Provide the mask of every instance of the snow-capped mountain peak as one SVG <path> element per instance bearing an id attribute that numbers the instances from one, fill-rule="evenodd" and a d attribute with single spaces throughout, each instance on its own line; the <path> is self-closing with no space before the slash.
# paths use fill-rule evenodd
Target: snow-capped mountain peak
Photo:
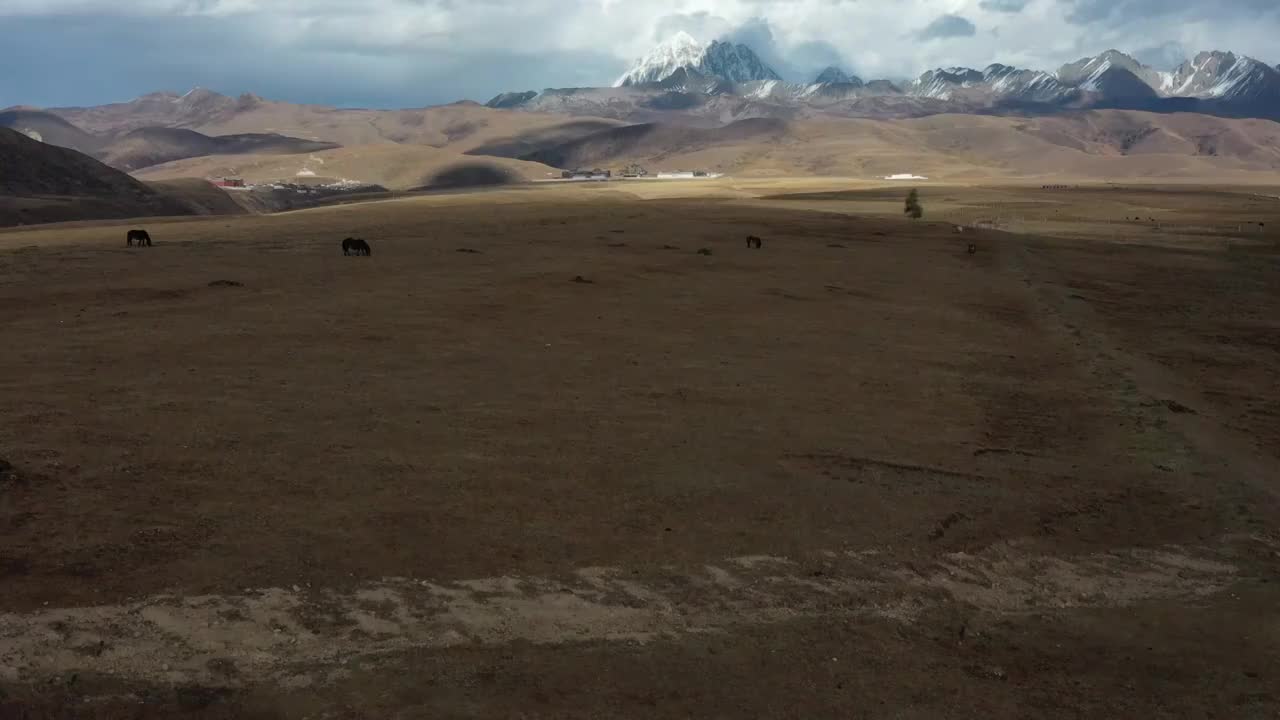
<path id="1" fill-rule="evenodd" d="M 707 48 L 699 69 L 705 74 L 734 82 L 748 82 L 762 80 L 782 81 L 781 76 L 768 66 L 746 45 L 714 40 Z"/>
<path id="2" fill-rule="evenodd" d="M 992 64 L 984 70 L 984 80 L 996 97 L 1038 102 L 1047 102 L 1060 100 L 1071 93 L 1072 89 L 1060 83 L 1054 75 L 1046 72 L 1022 69 L 1000 64 Z"/>
<path id="3" fill-rule="evenodd" d="M 817 77 L 812 84 L 817 85 L 840 84 L 847 84 L 862 85 L 862 80 L 845 72 L 837 67 L 831 66 L 822 71 Z"/>
<path id="4" fill-rule="evenodd" d="M 1158 90 L 1169 82 L 1167 75 L 1145 65 L 1128 54 L 1112 49 L 1093 57 L 1087 57 L 1063 66 L 1057 73 L 1057 79 L 1066 84 L 1078 86 L 1083 90 L 1094 93 L 1109 82 L 1118 82 L 1116 72 L 1127 72 L 1154 90 Z"/>
<path id="5" fill-rule="evenodd" d="M 757 81 L 780 81 L 781 77 L 769 67 L 747 46 L 718 40 L 704 45 L 685 32 L 679 32 L 671 38 L 657 47 L 642 58 L 615 83 L 615 87 L 660 83 L 684 71 L 684 75 L 737 83 Z"/>
<path id="6" fill-rule="evenodd" d="M 708 47 L 684 31 L 679 31 L 665 42 L 661 43 L 640 59 L 622 76 L 615 83 L 615 87 L 629 86 L 661 81 L 669 77 L 681 68 L 691 68 L 696 67 Z"/>
<path id="7" fill-rule="evenodd" d="M 910 91 L 912 95 L 943 100 L 952 100 L 957 90 L 971 87 L 983 81 L 983 75 L 976 70 L 959 67 L 941 68 L 925 72 L 911 86 Z"/>

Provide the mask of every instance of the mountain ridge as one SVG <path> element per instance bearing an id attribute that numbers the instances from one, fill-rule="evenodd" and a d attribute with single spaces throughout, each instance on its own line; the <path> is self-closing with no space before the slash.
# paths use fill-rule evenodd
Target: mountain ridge
<path id="1" fill-rule="evenodd" d="M 672 105 L 672 97 L 657 97 L 661 93 L 684 93 L 682 111 L 697 107 L 712 108 L 726 121 L 741 117 L 741 111 L 725 114 L 724 103 L 712 99 L 717 96 L 741 98 L 744 103 L 767 102 L 786 107 L 772 110 L 775 115 L 837 110 L 840 103 L 883 97 L 940 101 L 956 112 L 1046 111 L 1094 108 L 1117 108 L 1156 111 L 1191 111 L 1230 117 L 1280 117 L 1280 68 L 1229 52 L 1206 50 L 1171 71 L 1159 71 L 1114 48 L 1067 64 L 1052 72 L 993 63 L 982 70 L 964 67 L 934 68 L 903 85 L 880 79 L 865 81 L 836 67 L 827 67 L 809 84 L 785 82 L 747 46 L 720 41 L 702 44 L 686 33 L 679 33 L 638 60 L 612 87 L 633 94 L 596 92 L 591 101 L 579 108 L 567 99 L 594 95 L 579 87 L 575 94 L 553 89 L 500 94 L 487 104 L 492 108 L 549 110 L 545 97 L 554 92 L 558 111 L 599 114 L 608 97 L 624 107 L 629 100 L 636 104 L 629 119 L 639 119 L 646 111 L 665 109 L 654 104 Z M 925 114 L 935 107 L 920 102 L 918 111 Z M 653 94 L 648 98 L 636 99 L 635 92 Z"/>
<path id="2" fill-rule="evenodd" d="M 135 120 L 126 119 L 121 125 L 123 129 L 96 134 L 87 131 L 52 111 L 25 108 L 0 111 L 0 127 L 16 131 L 34 140 L 80 152 L 117 169 L 128 172 L 154 165 L 181 159 L 217 154 L 231 155 L 267 152 L 300 154 L 332 149 L 338 146 L 334 143 L 297 138 L 269 132 L 259 132 L 218 135 L 208 135 L 189 128 L 143 124 Z M 168 100 L 170 94 L 154 93 L 139 99 L 143 106 L 157 99 Z M 221 96 L 206 95 L 217 113 Z"/>

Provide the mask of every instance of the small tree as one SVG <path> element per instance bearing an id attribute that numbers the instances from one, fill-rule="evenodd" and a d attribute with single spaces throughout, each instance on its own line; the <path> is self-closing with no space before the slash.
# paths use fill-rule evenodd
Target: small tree
<path id="1" fill-rule="evenodd" d="M 924 213 L 923 208 L 919 201 L 919 195 L 917 189 L 912 189 L 906 199 L 905 203 L 904 214 L 908 216 L 912 219 L 920 219 Z"/>

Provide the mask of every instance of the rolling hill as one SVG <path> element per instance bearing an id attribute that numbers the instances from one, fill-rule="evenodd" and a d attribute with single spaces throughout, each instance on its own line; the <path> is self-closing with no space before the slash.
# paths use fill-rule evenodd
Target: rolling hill
<path id="1" fill-rule="evenodd" d="M 202 88 L 196 88 L 182 95 L 169 92 L 151 93 L 127 102 L 80 108 L 57 108 L 48 110 L 88 132 L 99 135 L 115 135 L 146 127 L 176 127 L 193 128 L 251 110 L 264 101 L 249 93 L 234 99 Z"/>
<path id="2" fill-rule="evenodd" d="M 218 136 L 210 136 L 191 130 L 176 128 L 147 127 L 128 132 L 98 150 L 94 155 L 109 165 L 123 170 L 130 171 L 181 159 L 214 155 L 269 154 L 302 154 L 338 148 L 336 143 L 298 139 L 271 133 L 252 133 Z"/>
<path id="3" fill-rule="evenodd" d="M 839 176 L 875 178 L 908 171 L 940 179 L 1099 178 L 1170 178 L 1225 177 L 1262 179 L 1280 169 L 1280 124 L 1268 120 L 1230 119 L 1194 114 L 1168 114 L 1120 110 L 1096 110 L 1027 117 L 962 114 L 883 120 L 821 116 L 790 119 L 754 118 L 717 127 L 693 126 L 672 122 L 628 124 L 596 119 L 575 119 L 469 107 L 460 109 L 461 115 L 486 122 L 483 129 L 440 147 L 379 143 L 294 155 L 268 154 L 202 157 L 166 163 L 137 172 L 146 180 L 237 175 L 254 182 L 324 182 L 354 179 L 401 191 L 431 184 L 433 175 L 468 161 L 483 161 L 525 180 L 542 179 L 561 169 L 584 167 L 621 167 L 635 162 L 651 170 L 701 169 L 741 176 Z"/>
<path id="4" fill-rule="evenodd" d="M 72 119 L 89 122 L 112 141 L 92 149 L 94 154 L 147 180 L 240 176 L 254 183 L 325 184 L 349 181 L 403 191 L 429 186 L 545 179 L 578 167 L 621 168 L 635 162 L 651 170 L 705 170 L 743 177 L 812 176 L 876 178 L 899 173 L 915 173 L 942 180 L 1181 179 L 1227 178 L 1244 182 L 1269 180 L 1280 168 L 1280 126 L 1271 120 L 1225 118 L 1193 113 L 1157 113 L 1122 109 L 1066 110 L 1010 114 L 981 111 L 982 83 L 1005 83 L 1027 93 L 1057 93 L 1057 87 L 1045 77 L 999 66 L 984 72 L 947 71 L 929 78 L 934 97 L 911 95 L 903 88 L 877 88 L 870 97 L 856 92 L 873 85 L 831 68 L 821 75 L 831 94 L 817 105 L 781 112 L 775 99 L 668 92 L 653 95 L 643 86 L 580 90 L 606 105 L 611 92 L 662 100 L 639 114 L 644 123 L 563 112 L 495 109 L 468 102 L 415 110 L 347 110 L 207 94 L 148 96 L 131 103 L 67 112 L 10 111 L 9 120 L 35 124 L 82 146 L 104 136 L 77 133 Z M 1104 60 L 1075 66 L 1070 71 L 1103 88 L 1112 82 L 1148 87 L 1124 62 Z M 576 97 L 580 91 L 547 92 L 531 101 Z M 196 127 L 157 127 L 160 121 L 190 123 Z M 939 110 L 960 106 L 966 112 L 946 114 Z"/>
<path id="5" fill-rule="evenodd" d="M 544 164 L 512 158 L 465 156 L 454 151 L 426 146 L 382 143 L 373 145 L 340 148 L 302 155 L 259 154 L 238 156 L 213 156 L 187 159 L 153 166 L 135 173 L 137 177 L 150 181 L 192 177 L 237 176 L 256 184 L 279 182 L 314 184 L 340 182 L 344 180 L 375 184 L 393 190 L 408 190 L 435 184 L 438 177 L 447 170 L 461 166 L 485 166 L 497 169 L 502 175 L 518 181 L 540 179 L 560 173 Z"/>
<path id="6" fill-rule="evenodd" d="M 563 168 L 618 165 L 633 160 L 643 160 L 654 165 L 675 161 L 719 148 L 756 147 L 762 150 L 788 136 L 790 128 L 785 121 L 762 118 L 735 122 L 721 128 L 708 129 L 666 124 L 648 123 L 605 129 L 584 137 L 557 144 L 522 155 L 520 159 Z"/>
<path id="7" fill-rule="evenodd" d="M 100 150 L 110 142 L 109 138 L 100 137 L 87 132 L 54 113 L 32 108 L 12 108 L 0 112 L 0 128 L 7 128 L 21 133 L 35 140 L 70 149 L 87 154 L 92 154 Z"/>
<path id="8" fill-rule="evenodd" d="M 134 178 L 76 151 L 40 142 L 14 130 L 0 127 L 0 226 L 70 220 L 194 214 L 190 207 Z"/>
<path id="9" fill-rule="evenodd" d="M 421 109 L 389 110 L 351 109 L 312 105 L 300 105 L 257 98 L 237 100 L 200 90 L 200 105 L 171 101 L 177 97 L 170 93 L 145 96 L 127 103 L 91 108 L 58 108 L 47 111 L 95 134 L 114 135 L 142 128 L 180 128 L 212 136 L 270 133 L 301 139 L 352 147 L 388 143 L 450 148 L 463 152 L 487 143 L 541 129 L 550 132 L 573 133 L 575 128 L 596 129 L 601 123 L 612 126 L 620 122 L 590 117 L 568 118 L 559 113 L 501 112 L 469 101 Z M 160 103 L 156 98 L 170 98 Z"/>
<path id="10" fill-rule="evenodd" d="M 433 171 L 451 162 L 462 162 L 461 153 L 510 157 L 544 148 L 549 142 L 565 142 L 623 124 L 617 120 L 528 112 L 503 112 L 467 102 L 423 109 L 381 111 L 288 104 L 254 97 L 235 100 L 206 91 L 194 91 L 185 96 L 160 92 L 130 102 L 92 108 L 10 111 L 0 116 L 0 126 L 35 129 L 42 140 L 77 148 L 117 168 L 133 172 L 192 158 L 209 158 L 210 162 L 197 162 L 179 166 L 202 177 L 245 174 L 250 179 L 287 180 L 300 171 L 320 172 L 307 165 L 306 157 L 317 156 L 321 162 L 347 157 L 342 173 L 321 172 L 321 176 L 356 179 L 395 188 L 417 187 Z M 544 176 L 548 168 L 514 168 L 515 177 Z M 330 156 L 321 154 L 347 145 L 354 151 Z M 263 156 L 263 162 L 229 159 L 241 155 Z M 171 166 L 147 175 L 171 177 Z M 377 156 L 386 167 L 372 167 L 368 158 Z M 391 147 L 413 148 L 397 154 Z M 79 122 L 94 132 L 80 130 Z M 422 163 L 409 169 L 408 162 Z"/>
<path id="11" fill-rule="evenodd" d="M 33 139 L 88 154 L 118 169 L 129 171 L 173 160 L 210 155 L 228 155 L 252 153 L 288 154 L 313 152 L 338 147 L 337 143 L 295 138 L 268 132 L 260 132 L 211 136 L 190 129 L 149 126 L 98 135 L 87 132 L 54 112 L 22 108 L 0 112 L 0 127 L 16 130 Z"/>
<path id="12" fill-rule="evenodd" d="M 1266 120 L 1237 120 L 1190 114 L 1163 114 L 1134 111 L 1098 110 L 1043 117 L 1019 118 L 976 115 L 946 115 L 894 120 L 811 118 L 792 120 L 759 119 L 736 122 L 721 128 L 695 128 L 679 125 L 650 123 L 608 128 L 566 142 L 548 141 L 541 147 L 497 148 L 516 158 L 557 167 L 621 167 L 635 162 L 650 170 L 701 169 L 741 176 L 838 176 L 875 178 L 908 171 L 937 179 L 1134 178 L 1272 178 L 1280 168 L 1280 124 Z"/>

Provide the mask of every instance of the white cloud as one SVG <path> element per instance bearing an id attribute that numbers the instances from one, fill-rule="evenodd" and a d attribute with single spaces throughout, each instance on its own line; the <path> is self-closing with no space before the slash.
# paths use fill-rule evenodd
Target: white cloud
<path id="1" fill-rule="evenodd" d="M 440 86 L 482 97 L 502 81 L 503 64 L 518 58 L 523 67 L 509 72 L 511 89 L 588 83 L 607 84 L 629 60 L 645 53 L 660 35 L 682 28 L 701 36 L 768 27 L 771 46 L 761 51 L 789 61 L 797 74 L 820 61 L 843 60 L 844 67 L 865 77 L 909 77 L 931 67 L 958 65 L 983 66 L 994 61 L 1045 69 L 1112 47 L 1135 51 L 1168 43 L 1189 49 L 1232 49 L 1274 63 L 1273 40 L 1280 28 L 1280 3 L 1267 0 L 819 0 L 0 0 L 0 41 L 6 26 L 24 18 L 47 33 L 41 44 L 54 50 L 64 42 L 57 23 L 39 23 L 46 18 L 91 18 L 104 23 L 142 23 L 156 31 L 142 41 L 163 49 L 166 22 L 180 28 L 185 45 L 171 50 L 187 57 L 204 55 L 189 43 L 199 42 L 201 28 L 229 54 L 246 53 L 272 57 L 274 64 L 261 67 L 263 75 L 305 61 L 314 65 L 347 57 L 380 68 L 387 78 Z M 918 42 L 915 33 L 944 17 L 962 18 L 973 25 L 974 33 L 936 33 L 929 42 Z M 115 57 L 101 57 L 101 73 L 111 72 Z M 0 60 L 21 66 L 22 56 L 6 56 L 0 48 Z"/>

